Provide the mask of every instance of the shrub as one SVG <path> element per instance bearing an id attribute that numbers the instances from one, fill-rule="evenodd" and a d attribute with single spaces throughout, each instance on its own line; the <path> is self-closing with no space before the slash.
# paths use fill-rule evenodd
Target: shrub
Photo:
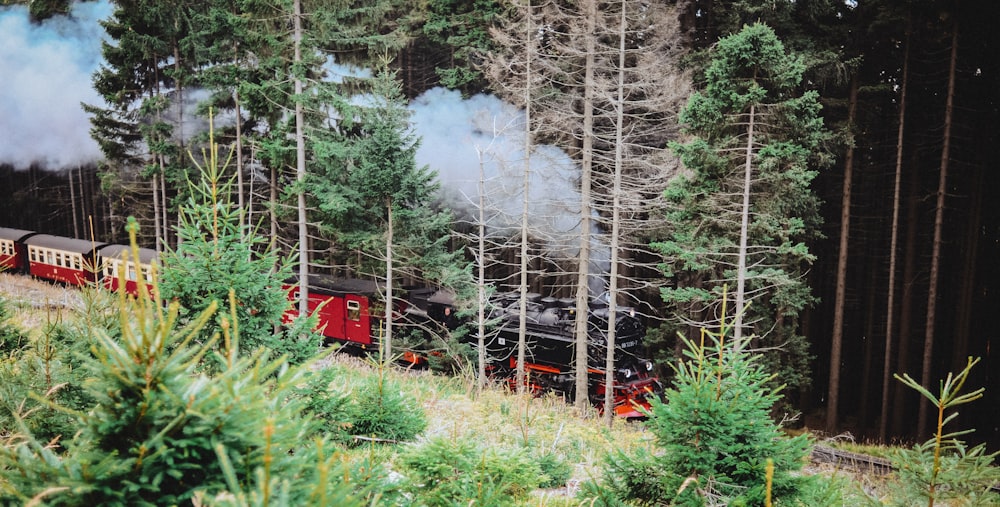
<path id="1" fill-rule="evenodd" d="M 350 434 L 395 442 L 412 440 L 427 427 L 427 421 L 421 407 L 415 405 L 412 399 L 406 397 L 396 383 L 387 378 L 385 362 L 377 362 L 376 367 L 376 374 L 365 379 L 352 396 L 352 402 L 348 408 L 348 419 Z"/>
<path id="2" fill-rule="evenodd" d="M 407 489 L 417 496 L 416 504 L 431 507 L 462 505 L 475 505 L 480 507 L 505 506 L 522 499 L 539 486 L 541 471 L 538 465 L 523 449 L 483 449 L 475 441 L 438 436 L 404 451 L 399 458 L 407 476 Z"/>

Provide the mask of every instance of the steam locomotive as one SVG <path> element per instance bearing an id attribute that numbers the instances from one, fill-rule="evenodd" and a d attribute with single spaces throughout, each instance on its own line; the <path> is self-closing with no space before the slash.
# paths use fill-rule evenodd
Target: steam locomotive
<path id="1" fill-rule="evenodd" d="M 139 260 L 124 261 L 126 246 L 53 236 L 30 231 L 0 227 L 0 269 L 29 274 L 37 278 L 72 285 L 98 284 L 111 290 L 123 290 L 135 296 L 138 291 L 137 276 L 150 277 L 150 269 L 157 259 L 156 251 L 139 248 Z M 328 341 L 363 350 L 377 351 L 384 323 L 384 289 L 372 280 L 337 278 L 315 274 L 308 277 L 308 311 L 318 319 L 316 330 Z M 554 391 L 574 398 L 576 341 L 575 336 L 575 301 L 530 294 L 527 302 L 525 367 L 530 388 L 535 392 Z M 649 407 L 649 398 L 663 393 L 658 380 L 650 374 L 654 365 L 643 357 L 644 328 L 632 309 L 623 308 L 615 314 L 615 369 L 613 386 L 614 414 L 626 418 L 644 417 L 640 409 Z M 425 364 L 432 354 L 441 353 L 426 345 L 435 332 L 446 333 L 463 325 L 468 319 L 461 316 L 454 297 L 447 292 L 425 287 L 404 287 L 393 301 L 393 325 L 425 339 L 400 348 L 404 361 L 414 365 Z M 514 386 L 519 336 L 520 295 L 515 293 L 495 294 L 489 301 L 489 321 L 495 323 L 485 341 L 490 373 Z M 603 409 L 606 388 L 605 360 L 609 312 L 606 305 L 596 301 L 591 303 L 588 313 L 588 392 L 593 403 Z M 284 283 L 291 302 L 297 302 L 300 288 L 298 278 L 291 278 Z M 297 305 L 292 304 L 282 319 L 287 323 L 298 316 Z M 474 347 L 479 345 L 474 333 L 468 333 L 463 340 Z"/>

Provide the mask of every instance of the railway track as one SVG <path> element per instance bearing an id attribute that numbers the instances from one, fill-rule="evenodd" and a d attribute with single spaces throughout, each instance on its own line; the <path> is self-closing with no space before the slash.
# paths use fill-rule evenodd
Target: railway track
<path id="1" fill-rule="evenodd" d="M 810 461 L 814 464 L 831 464 L 840 469 L 850 470 L 855 473 L 877 475 L 887 475 L 896 471 L 890 460 L 863 454 L 846 451 L 818 444 L 813 447 L 810 456 Z M 989 488 L 993 493 L 1000 493 L 1000 484 L 996 484 Z"/>

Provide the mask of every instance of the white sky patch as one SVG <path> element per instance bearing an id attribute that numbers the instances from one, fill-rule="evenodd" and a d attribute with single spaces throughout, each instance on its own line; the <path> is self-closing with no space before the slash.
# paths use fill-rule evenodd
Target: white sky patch
<path id="1" fill-rule="evenodd" d="M 81 107 L 81 102 L 103 106 L 103 100 L 92 87 L 90 78 L 101 62 L 101 41 L 105 34 L 98 21 L 110 16 L 113 10 L 109 2 L 103 0 L 99 2 L 73 3 L 70 16 L 56 16 L 38 24 L 31 24 L 26 5 L 0 7 L 0 163 L 9 163 L 20 169 L 36 164 L 52 169 L 68 168 L 100 159 L 101 155 L 98 145 L 89 135 L 89 117 Z"/>

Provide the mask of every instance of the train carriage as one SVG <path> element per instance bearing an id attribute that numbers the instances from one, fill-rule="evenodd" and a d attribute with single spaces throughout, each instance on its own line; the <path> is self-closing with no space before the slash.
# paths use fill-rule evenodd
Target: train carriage
<path id="1" fill-rule="evenodd" d="M 104 246 L 100 250 L 100 254 L 103 260 L 102 275 L 104 287 L 112 291 L 116 291 L 120 288 L 121 280 L 121 274 L 124 274 L 125 285 L 124 290 L 134 296 L 138 295 L 138 276 L 143 276 L 149 293 L 152 294 L 152 268 L 158 259 L 158 254 L 154 249 L 144 248 L 138 248 L 139 261 L 137 264 L 132 257 L 132 251 L 130 246 L 113 244 Z M 126 252 L 129 260 L 125 260 Z"/>
<path id="2" fill-rule="evenodd" d="M 96 282 L 100 274 L 101 259 L 100 250 L 107 243 L 97 243 L 90 241 L 40 234 L 30 236 L 23 241 L 27 246 L 29 272 L 32 276 L 74 285 L 82 285 Z"/>
<path id="3" fill-rule="evenodd" d="M 0 227 L 0 271 L 9 271 L 19 273 L 26 273 L 28 268 L 27 257 L 27 246 L 23 243 L 27 238 L 36 234 L 32 231 Z"/>
<path id="4" fill-rule="evenodd" d="M 378 320 L 372 318 L 372 302 L 378 294 L 378 288 L 375 282 L 357 279 L 341 279 L 317 275 L 309 275 L 308 312 L 318 318 L 317 329 L 327 340 L 356 345 L 367 348 L 373 345 L 372 322 Z M 283 316 L 283 320 L 287 325 L 298 316 L 298 295 L 300 289 L 297 276 L 285 281 L 285 287 L 289 292 L 289 298 L 294 304 Z"/>

